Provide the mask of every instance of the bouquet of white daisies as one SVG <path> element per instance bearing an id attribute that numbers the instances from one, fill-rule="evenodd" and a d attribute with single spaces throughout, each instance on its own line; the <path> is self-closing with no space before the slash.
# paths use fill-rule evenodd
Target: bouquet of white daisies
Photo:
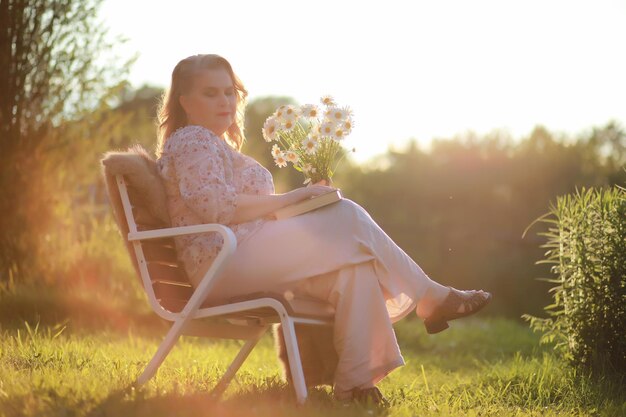
<path id="1" fill-rule="evenodd" d="M 352 111 L 347 107 L 339 107 L 331 96 L 323 96 L 321 100 L 322 108 L 312 104 L 305 104 L 301 106 L 284 105 L 279 107 L 265 122 L 263 128 L 263 137 L 268 142 L 276 142 L 271 151 L 277 166 L 282 168 L 292 163 L 295 169 L 303 173 L 305 177 L 304 183 L 315 183 L 325 179 L 329 183 L 339 161 L 334 162 L 341 147 L 340 142 L 350 133 L 353 127 Z"/>

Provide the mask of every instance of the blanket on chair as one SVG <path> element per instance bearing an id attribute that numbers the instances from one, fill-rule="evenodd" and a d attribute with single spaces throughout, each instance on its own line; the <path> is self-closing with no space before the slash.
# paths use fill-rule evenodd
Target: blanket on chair
<path id="1" fill-rule="evenodd" d="M 171 223 L 167 207 L 167 200 L 165 190 L 158 172 L 156 162 L 141 145 L 135 145 L 124 151 L 111 151 L 104 154 L 101 160 L 101 168 L 111 206 L 117 224 L 129 251 L 133 250 L 126 237 L 129 232 L 128 225 L 118 190 L 115 178 L 116 175 L 123 175 L 126 181 L 129 195 L 132 196 L 132 200 L 138 202 L 135 208 L 135 219 L 138 224 L 146 224 L 158 228 L 169 227 Z"/>

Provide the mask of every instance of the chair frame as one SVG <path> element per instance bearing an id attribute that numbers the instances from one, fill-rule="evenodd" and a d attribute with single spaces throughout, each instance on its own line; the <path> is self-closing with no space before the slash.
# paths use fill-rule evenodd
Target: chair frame
<path id="1" fill-rule="evenodd" d="M 201 306 L 209 294 L 216 279 L 223 270 L 226 260 L 235 253 L 237 245 L 236 237 L 231 229 L 221 224 L 204 224 L 139 231 L 136 224 L 124 176 L 116 174 L 115 179 L 120 196 L 129 232 L 125 239 L 132 244 L 143 286 L 152 309 L 160 317 L 173 323 L 171 327 L 152 358 L 136 381 L 137 386 L 143 385 L 153 377 L 181 335 L 247 340 L 213 390 L 216 397 L 222 394 L 248 356 L 273 323 L 281 322 L 286 348 L 288 361 L 297 402 L 301 404 L 305 402 L 308 396 L 295 330 L 295 324 L 322 325 L 333 325 L 332 319 L 304 317 L 294 315 L 278 298 L 264 297 L 229 304 L 207 307 Z M 223 237 L 223 247 L 183 308 L 180 312 L 172 312 L 163 307 L 157 300 L 141 243 L 146 240 L 202 233 L 217 232 Z M 255 311 L 273 309 L 274 314 L 254 316 Z M 227 319 L 222 322 L 205 322 L 209 319 Z M 237 313 L 243 313 L 242 318 L 237 319 Z"/>

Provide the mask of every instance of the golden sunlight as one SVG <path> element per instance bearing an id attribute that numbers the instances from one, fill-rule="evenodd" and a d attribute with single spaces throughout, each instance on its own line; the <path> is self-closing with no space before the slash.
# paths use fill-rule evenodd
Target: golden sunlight
<path id="1" fill-rule="evenodd" d="M 140 53 L 130 78 L 135 87 L 145 83 L 166 87 L 174 64 L 185 56 L 198 53 L 218 53 L 229 59 L 250 91 L 250 98 L 272 95 L 291 96 L 300 103 L 315 103 L 320 95 L 330 93 L 341 102 L 351 103 L 358 126 L 345 142 L 350 147 L 356 147 L 355 159 L 363 161 L 391 146 L 403 146 L 410 137 L 427 146 L 433 138 L 448 137 L 469 131 L 484 134 L 497 129 L 506 132 L 516 138 L 529 134 L 536 125 L 541 124 L 552 130 L 572 134 L 615 120 L 626 125 L 626 110 L 622 101 L 626 91 L 623 75 L 626 71 L 626 55 L 618 53 L 626 36 L 626 4 L 612 1 L 531 1 L 515 3 L 483 0 L 470 2 L 459 1 L 421 2 L 392 1 L 377 3 L 319 1 L 316 6 L 297 11 L 286 1 L 179 2 L 174 6 L 168 2 L 105 0 L 101 16 L 113 33 L 128 37 L 127 53 Z M 360 19 L 346 20 L 358 6 Z M 149 9 L 151 19 L 135 19 Z M 316 43 L 310 42 L 310 33 L 315 33 Z M 328 22 L 325 27 L 318 26 L 320 21 Z"/>

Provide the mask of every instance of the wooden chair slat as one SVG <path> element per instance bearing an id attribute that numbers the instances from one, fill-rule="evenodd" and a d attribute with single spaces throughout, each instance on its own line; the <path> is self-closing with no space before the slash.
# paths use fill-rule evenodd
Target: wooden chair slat
<path id="1" fill-rule="evenodd" d="M 151 230 L 163 228 L 168 226 L 163 224 L 160 220 L 154 217 L 146 210 L 141 210 L 136 213 L 134 213 L 135 221 L 138 230 Z"/>
<path id="2" fill-rule="evenodd" d="M 160 305 L 165 309 L 171 312 L 176 313 L 181 312 L 185 305 L 186 305 L 186 301 L 174 299 L 163 298 L 159 298 L 157 297 L 158 300 Z"/>
<path id="3" fill-rule="evenodd" d="M 158 263 L 178 266 L 179 265 L 177 257 L 176 249 L 170 245 L 167 241 L 156 242 L 148 241 L 142 242 L 142 248 L 146 261 L 150 263 Z"/>
<path id="4" fill-rule="evenodd" d="M 182 309 L 193 293 L 193 289 L 190 285 L 188 286 L 162 281 L 157 281 L 152 283 L 155 294 L 155 296 L 160 303 L 162 305 L 169 310 L 177 312 Z M 170 310 L 173 306 L 174 309 Z"/>
<path id="5" fill-rule="evenodd" d="M 164 264 L 160 263 L 148 262 L 147 267 L 150 277 L 151 281 L 155 282 L 156 281 L 173 282 L 185 284 L 189 285 L 189 280 L 184 270 L 178 266 Z"/>
<path id="6" fill-rule="evenodd" d="M 132 186 L 127 185 L 129 201 L 130 201 L 133 215 L 136 224 L 140 231 L 140 224 L 143 230 L 149 230 L 167 227 L 160 219 L 154 217 L 150 209 L 146 204 L 141 197 L 141 193 L 137 192 Z"/>
<path id="7" fill-rule="evenodd" d="M 182 285 L 179 283 L 175 283 L 163 281 L 156 281 L 152 283 L 156 298 L 163 307 L 169 311 L 176 312 L 180 312 L 184 307 L 193 293 L 193 288 L 189 285 Z"/>

